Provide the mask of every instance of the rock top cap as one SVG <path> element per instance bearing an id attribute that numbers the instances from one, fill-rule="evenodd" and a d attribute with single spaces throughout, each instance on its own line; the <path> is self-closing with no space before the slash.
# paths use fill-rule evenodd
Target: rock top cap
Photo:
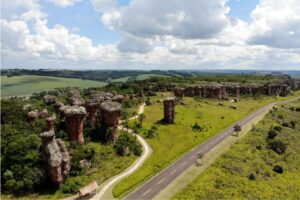
<path id="1" fill-rule="evenodd" d="M 123 106 L 119 103 L 115 102 L 105 102 L 101 104 L 100 107 L 101 109 L 109 112 L 120 111 L 122 107 Z"/>
<path id="2" fill-rule="evenodd" d="M 66 106 L 66 108 L 64 112 L 64 113 L 66 116 L 79 115 L 86 115 L 87 113 L 85 108 L 81 106 Z"/>
<path id="3" fill-rule="evenodd" d="M 174 97 L 167 97 L 162 100 L 164 101 L 175 101 L 177 99 Z"/>
<path id="4" fill-rule="evenodd" d="M 45 140 L 49 141 L 53 139 L 55 135 L 54 131 L 45 131 L 47 132 L 40 133 L 40 137 L 44 140 Z"/>

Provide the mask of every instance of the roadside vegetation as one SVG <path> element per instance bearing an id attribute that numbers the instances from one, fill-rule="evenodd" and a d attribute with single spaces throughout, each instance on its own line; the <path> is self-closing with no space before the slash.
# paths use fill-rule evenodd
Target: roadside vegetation
<path id="1" fill-rule="evenodd" d="M 234 145 L 210 167 L 180 192 L 175 195 L 173 199 L 298 199 L 300 195 L 300 122 L 300 101 L 296 101 L 274 107 L 259 124 L 254 127 L 246 136 Z"/>
<path id="2" fill-rule="evenodd" d="M 174 124 L 167 125 L 161 122 L 163 115 L 163 104 L 160 100 L 165 96 L 172 95 L 169 93 L 158 93 L 158 95 L 150 98 L 149 106 L 145 106 L 145 117 L 141 124 L 139 119 L 129 123 L 130 128 L 145 137 L 153 149 L 153 153 L 143 166 L 132 175 L 117 184 L 113 191 L 114 196 L 118 197 L 130 191 L 136 186 L 156 174 L 181 155 L 214 135 L 245 116 L 271 102 L 286 98 L 281 97 L 279 98 L 270 97 L 242 98 L 240 102 L 231 103 L 233 102 L 184 97 L 183 99 L 178 99 L 176 107 L 175 120 Z M 238 109 L 232 109 L 232 104 Z"/>

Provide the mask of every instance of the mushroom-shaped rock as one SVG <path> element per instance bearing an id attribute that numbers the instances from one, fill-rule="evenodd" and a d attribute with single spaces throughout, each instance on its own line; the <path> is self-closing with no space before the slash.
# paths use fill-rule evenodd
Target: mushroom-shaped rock
<path id="1" fill-rule="evenodd" d="M 66 106 L 62 105 L 63 106 L 59 107 L 58 111 L 60 115 L 60 118 L 63 118 L 65 115 Z"/>
<path id="2" fill-rule="evenodd" d="M 43 110 L 39 112 L 39 117 L 42 118 L 46 118 L 48 115 L 48 110 L 47 109 L 43 109 Z"/>
<path id="3" fill-rule="evenodd" d="M 112 101 L 120 103 L 122 103 L 125 97 L 122 95 L 117 95 L 113 97 L 112 100 Z"/>
<path id="4" fill-rule="evenodd" d="M 100 96 L 95 94 L 96 95 L 91 95 L 90 99 L 86 102 L 86 107 L 85 105 L 88 114 L 88 118 L 92 127 L 94 128 L 95 126 L 96 121 L 97 111 L 100 105 L 104 100 L 104 97 Z"/>
<path id="5" fill-rule="evenodd" d="M 101 120 L 104 125 L 108 127 L 116 127 L 118 126 L 119 118 L 120 118 L 122 105 L 120 103 L 114 102 L 105 102 L 100 105 L 101 116 Z"/>
<path id="6" fill-rule="evenodd" d="M 76 141 L 80 144 L 84 144 L 83 131 L 83 125 L 84 119 L 87 113 L 85 108 L 81 106 L 66 106 L 66 110 L 65 110 L 64 114 L 66 118 L 67 133 L 68 133 L 70 140 L 75 141 Z"/>
<path id="7" fill-rule="evenodd" d="M 55 139 L 55 135 L 54 131 L 48 131 L 40 134 L 41 139 L 42 137 L 42 142 L 41 151 L 42 159 L 44 162 L 46 166 L 46 168 L 51 180 L 55 185 L 59 186 L 60 184 L 61 183 L 65 181 L 69 173 L 70 169 L 70 158 L 67 150 L 62 140 L 59 140 Z"/>
<path id="8" fill-rule="evenodd" d="M 175 109 L 175 99 L 176 101 L 175 97 L 168 97 L 163 100 L 164 108 L 164 121 L 168 123 L 174 123 Z"/>
<path id="9" fill-rule="evenodd" d="M 65 105 L 61 102 L 56 102 L 54 105 L 55 110 L 58 111 L 58 109 L 62 106 L 63 106 Z"/>
<path id="10" fill-rule="evenodd" d="M 25 104 L 22 108 L 23 111 L 29 111 L 32 107 L 32 105 L 30 104 Z"/>
<path id="11" fill-rule="evenodd" d="M 81 96 L 77 95 L 75 96 L 71 96 L 69 99 L 71 105 L 75 105 L 80 106 L 84 105 L 84 100 Z"/>
<path id="12" fill-rule="evenodd" d="M 47 104 L 55 104 L 57 101 L 57 97 L 52 95 L 45 95 L 44 98 L 44 102 Z"/>
<path id="13" fill-rule="evenodd" d="M 106 92 L 106 96 L 107 96 L 111 98 L 115 95 L 111 92 Z"/>
<path id="14" fill-rule="evenodd" d="M 28 112 L 27 117 L 27 118 L 29 122 L 33 122 L 39 117 L 39 113 L 38 110 L 36 110 Z"/>
<path id="15" fill-rule="evenodd" d="M 47 118 L 46 117 L 47 127 L 47 131 L 54 131 L 55 124 L 56 116 L 54 113 L 53 115 Z"/>
<path id="16" fill-rule="evenodd" d="M 174 88 L 174 90 L 173 91 L 175 96 L 178 97 L 183 97 L 185 93 L 185 89 L 183 88 Z"/>

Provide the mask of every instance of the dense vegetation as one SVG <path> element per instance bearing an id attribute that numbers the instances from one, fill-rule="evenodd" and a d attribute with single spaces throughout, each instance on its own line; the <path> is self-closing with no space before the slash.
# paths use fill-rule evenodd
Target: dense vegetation
<path id="1" fill-rule="evenodd" d="M 276 107 L 256 126 L 248 133 L 248 135 L 235 145 L 194 181 L 190 184 L 174 197 L 174 199 L 298 199 L 300 195 L 300 126 L 299 122 L 300 116 L 300 108 L 300 101 L 299 101 Z"/>
<path id="2" fill-rule="evenodd" d="M 116 143 L 104 143 L 101 139 L 101 127 L 91 128 L 90 123 L 86 121 L 84 128 L 85 145 L 78 145 L 69 141 L 65 128 L 58 118 L 56 122 L 56 137 L 64 140 L 72 158 L 70 176 L 65 183 L 58 188 L 49 185 L 50 181 L 41 158 L 39 150 L 41 145 L 41 141 L 39 134 L 44 131 L 46 127 L 46 120 L 38 118 L 35 123 L 31 123 L 27 122 L 27 115 L 28 111 L 25 105 L 30 105 L 29 109 L 36 109 L 41 110 L 46 108 L 50 114 L 54 112 L 53 105 L 46 105 L 42 100 L 44 95 L 49 94 L 58 96 L 60 101 L 67 104 L 67 94 L 70 88 L 65 88 L 47 92 L 35 93 L 30 99 L 20 98 L 1 99 L 1 177 L 2 183 L 1 185 L 2 193 L 20 196 L 36 193 L 61 197 L 65 194 L 77 192 L 79 188 L 89 183 L 94 180 L 101 182 L 127 168 L 141 152 L 141 146 L 134 136 L 122 132 Z M 137 99 L 133 100 L 128 99 L 124 102 L 123 117 L 127 118 L 134 114 L 128 110 L 135 110 L 141 100 Z M 119 150 L 128 146 L 131 153 L 124 156 Z M 88 98 L 89 88 L 81 91 L 83 98 Z M 82 165 L 81 160 L 87 161 L 88 165 Z M 41 195 L 40 198 L 45 198 Z"/>

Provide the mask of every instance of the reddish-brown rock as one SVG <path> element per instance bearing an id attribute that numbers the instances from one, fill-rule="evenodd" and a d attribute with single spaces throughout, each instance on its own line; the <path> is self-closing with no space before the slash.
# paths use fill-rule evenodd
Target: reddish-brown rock
<path id="1" fill-rule="evenodd" d="M 164 108 L 164 121 L 168 123 L 174 123 L 175 111 L 175 98 L 173 97 L 168 97 L 163 100 Z"/>
<path id="2" fill-rule="evenodd" d="M 33 122 L 39 117 L 39 113 L 38 110 L 36 110 L 28 112 L 27 117 L 27 118 L 29 122 Z"/>
<path id="3" fill-rule="evenodd" d="M 41 153 L 42 159 L 45 163 L 48 174 L 52 182 L 57 186 L 58 186 L 63 182 L 65 181 L 69 173 L 70 169 L 70 157 L 65 145 L 63 141 L 59 139 L 55 139 L 55 135 L 54 131 L 50 131 L 48 132 L 44 132 L 39 135 L 42 139 Z"/>
<path id="4" fill-rule="evenodd" d="M 183 88 L 174 88 L 173 91 L 175 96 L 178 97 L 183 97 L 185 92 L 185 89 Z"/>
<path id="5" fill-rule="evenodd" d="M 125 97 L 122 95 L 117 95 L 113 97 L 112 100 L 112 101 L 117 102 L 121 104 L 122 104 L 123 101 Z"/>
<path id="6" fill-rule="evenodd" d="M 85 117 L 87 113 L 85 108 L 81 106 L 66 106 L 66 110 L 65 110 L 64 114 L 66 118 L 66 122 L 67 132 L 69 136 L 70 140 L 78 142 L 80 144 L 84 144 L 83 131 L 83 124 Z"/>
<path id="7" fill-rule="evenodd" d="M 105 102 L 100 105 L 101 119 L 101 121 L 105 126 L 110 127 L 117 127 L 119 122 L 119 117 L 120 119 L 122 105 L 120 103 L 114 102 Z"/>
<path id="8" fill-rule="evenodd" d="M 53 115 L 47 118 L 46 117 L 47 127 L 47 131 L 49 132 L 50 131 L 54 131 L 55 125 L 56 116 L 54 113 Z"/>
<path id="9" fill-rule="evenodd" d="M 45 95 L 44 98 L 44 102 L 47 104 L 55 104 L 57 101 L 57 97 L 52 95 Z"/>

